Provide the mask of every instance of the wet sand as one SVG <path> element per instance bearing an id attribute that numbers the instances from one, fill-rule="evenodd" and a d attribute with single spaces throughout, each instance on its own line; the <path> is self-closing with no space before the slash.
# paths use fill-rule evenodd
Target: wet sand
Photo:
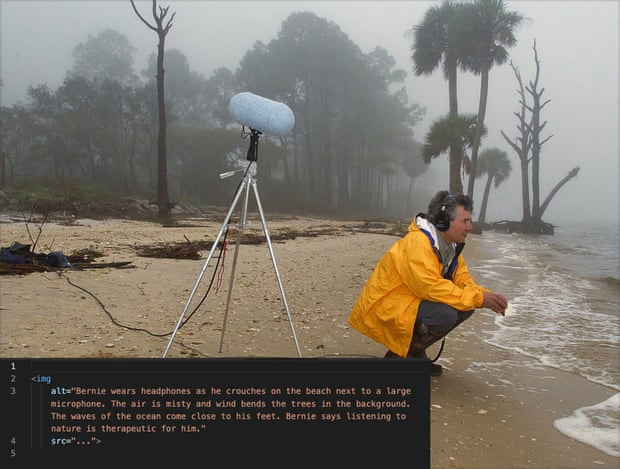
<path id="1" fill-rule="evenodd" d="M 124 220 L 73 220 L 70 224 L 45 223 L 37 244 L 37 251 L 62 251 L 65 255 L 87 247 L 104 253 L 98 262 L 131 262 L 130 268 L 88 269 L 0 276 L 0 357 L 124 357 L 161 358 L 168 342 L 167 334 L 174 328 L 206 259 L 207 251 L 197 260 L 139 257 L 135 247 L 148 244 L 212 241 L 221 224 L 197 218 L 186 221 L 183 226 L 166 228 L 152 223 Z M 553 420 L 570 415 L 574 409 L 602 401 L 614 393 L 573 374 L 538 366 L 532 361 L 484 343 L 485 331 L 494 327 L 492 313 L 479 310 L 473 317 L 449 335 L 439 362 L 444 366 L 443 376 L 431 378 L 431 467 L 511 468 L 515 467 L 560 468 L 618 467 L 620 460 L 563 435 L 553 428 Z M 334 228 L 330 234 L 272 243 L 302 357 L 382 357 L 386 349 L 355 332 L 346 321 L 361 289 L 378 260 L 395 240 L 396 236 L 352 230 L 364 222 L 292 217 L 267 217 L 270 233 L 287 227 L 299 230 Z M 204 304 L 176 334 L 168 357 L 216 358 L 221 357 L 297 357 L 296 346 L 282 301 L 267 245 L 241 245 L 221 353 L 219 348 L 234 248 L 232 243 L 227 251 L 223 278 L 215 283 Z M 15 241 L 30 243 L 24 223 L 6 214 L 0 222 L 0 245 L 7 246 Z M 464 253 L 470 264 L 486 255 L 472 234 Z M 210 267 L 199 285 L 188 312 L 203 295 L 210 281 Z M 262 232 L 259 220 L 252 219 L 249 231 Z M 431 347 L 428 355 L 434 358 L 439 345 Z"/>

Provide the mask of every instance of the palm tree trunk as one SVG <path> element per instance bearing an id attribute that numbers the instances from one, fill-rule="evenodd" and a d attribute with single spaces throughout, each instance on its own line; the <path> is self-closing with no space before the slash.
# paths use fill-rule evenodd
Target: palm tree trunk
<path id="1" fill-rule="evenodd" d="M 461 176 L 462 157 L 461 148 L 455 145 L 450 146 L 449 175 L 449 189 L 452 194 L 458 194 L 463 192 L 463 188 Z"/>
<path id="2" fill-rule="evenodd" d="M 478 153 L 481 141 L 481 137 L 486 111 L 488 93 L 489 71 L 488 63 L 484 62 L 481 71 L 481 83 L 479 103 L 479 108 L 477 118 L 476 128 L 471 153 L 471 166 L 468 181 L 468 185 L 467 194 L 473 198 L 475 176 L 476 172 L 476 165 Z"/>
<path id="3" fill-rule="evenodd" d="M 449 178 L 449 189 L 452 194 L 463 193 L 463 188 L 461 176 L 462 154 L 460 146 L 457 142 L 452 142 L 450 146 L 449 159 L 450 157 Z M 451 59 L 448 68 L 449 96 L 449 115 L 455 117 L 458 115 L 457 86 L 457 69 L 456 62 Z"/>
<path id="4" fill-rule="evenodd" d="M 456 63 L 449 65 L 448 79 L 449 89 L 449 112 L 451 116 L 457 116 L 458 114 L 457 86 L 457 68 Z"/>
<path id="5" fill-rule="evenodd" d="M 478 224 L 482 225 L 486 223 L 486 214 L 488 199 L 490 192 L 491 186 L 494 176 L 490 174 L 489 175 L 486 182 L 480 212 L 478 220 Z"/>

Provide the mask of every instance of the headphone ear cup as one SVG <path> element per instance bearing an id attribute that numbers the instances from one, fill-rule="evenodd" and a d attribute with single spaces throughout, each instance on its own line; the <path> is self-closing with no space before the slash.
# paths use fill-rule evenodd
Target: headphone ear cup
<path id="1" fill-rule="evenodd" d="M 446 231 L 449 229 L 451 220 L 448 214 L 445 210 L 445 207 L 442 207 L 442 210 L 438 213 L 436 217 L 435 224 L 436 228 L 440 231 Z"/>

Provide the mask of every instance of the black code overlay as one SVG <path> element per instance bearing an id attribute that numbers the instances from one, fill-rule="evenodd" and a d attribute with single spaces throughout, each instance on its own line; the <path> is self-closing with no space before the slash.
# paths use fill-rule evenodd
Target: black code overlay
<path id="1" fill-rule="evenodd" d="M 387 450 L 401 451 L 415 462 L 415 467 L 430 467 L 430 392 L 428 360 L 342 359 L 133 359 L 103 360 L 3 359 L 2 365 L 6 394 L 2 401 L 3 461 L 29 463 L 36 461 L 102 460 L 123 455 L 122 461 L 137 459 L 145 462 L 176 454 L 186 457 L 202 457 L 216 454 L 231 446 L 237 449 L 227 452 L 227 461 L 251 457 L 253 461 L 274 461 L 274 455 L 287 451 L 312 459 L 328 453 L 329 458 L 342 457 L 349 461 L 369 461 L 374 456 L 385 459 Z"/>

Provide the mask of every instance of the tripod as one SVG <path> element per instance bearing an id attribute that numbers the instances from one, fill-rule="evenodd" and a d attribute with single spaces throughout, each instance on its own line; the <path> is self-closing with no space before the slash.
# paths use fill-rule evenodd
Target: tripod
<path id="1" fill-rule="evenodd" d="M 197 289 L 219 242 L 243 193 L 244 197 L 237 233 L 237 237 L 231 272 L 219 349 L 220 354 L 222 351 L 223 341 L 229 309 L 242 231 L 247 225 L 247 213 L 250 190 L 254 193 L 264 235 L 267 243 L 275 273 L 279 286 L 282 301 L 284 305 L 299 358 L 301 353 L 285 294 L 275 257 L 269 233 L 256 184 L 256 167 L 259 132 L 251 128 L 251 139 L 247 157 L 249 163 L 224 220 L 217 234 L 210 251 L 174 329 L 163 355 L 164 359 L 169 350 Z M 235 173 L 236 171 L 220 174 L 221 178 L 227 177 Z"/>

